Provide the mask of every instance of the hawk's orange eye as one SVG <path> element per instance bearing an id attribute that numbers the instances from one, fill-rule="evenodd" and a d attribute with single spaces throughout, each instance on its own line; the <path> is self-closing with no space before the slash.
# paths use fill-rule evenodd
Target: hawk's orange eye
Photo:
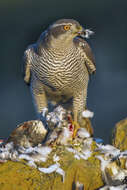
<path id="1" fill-rule="evenodd" d="M 64 31 L 65 29 L 66 31 L 70 29 L 70 25 L 65 25 L 64 27 Z"/>

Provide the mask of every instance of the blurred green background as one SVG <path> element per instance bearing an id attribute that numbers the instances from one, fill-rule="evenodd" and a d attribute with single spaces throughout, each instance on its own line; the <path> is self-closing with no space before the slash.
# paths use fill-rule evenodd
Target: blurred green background
<path id="1" fill-rule="evenodd" d="M 35 42 L 38 38 L 42 31 L 46 29 L 49 24 L 60 18 L 72 18 L 77 20 L 86 28 L 92 29 L 96 34 L 88 40 L 88 41 L 92 48 L 96 59 L 97 72 L 95 76 L 91 77 L 88 92 L 88 108 L 95 113 L 93 120 L 93 124 L 96 137 L 102 137 L 107 143 L 112 129 L 115 123 L 121 119 L 127 117 L 127 60 L 126 56 L 127 52 L 127 0 L 62 0 L 64 1 L 56 0 L 0 0 L 0 128 L 0 137 L 7 137 L 12 130 L 20 123 L 27 120 L 35 119 L 36 117 L 29 89 L 24 83 L 21 74 L 21 68 L 23 52 L 28 45 Z"/>

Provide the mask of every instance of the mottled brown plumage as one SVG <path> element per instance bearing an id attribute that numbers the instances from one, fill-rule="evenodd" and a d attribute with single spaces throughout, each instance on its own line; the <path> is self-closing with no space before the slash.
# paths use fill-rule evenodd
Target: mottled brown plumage
<path id="1" fill-rule="evenodd" d="M 38 145 L 39 143 L 43 143 L 41 142 L 45 139 L 47 132 L 47 131 L 41 121 L 35 120 L 31 120 L 33 121 L 28 121 L 21 124 L 17 126 L 17 128 L 11 133 L 9 137 L 5 143 L 13 142 L 15 146 L 29 147 Z"/>
<path id="2" fill-rule="evenodd" d="M 89 78 L 89 74 L 93 73 L 96 69 L 95 67 L 93 55 L 89 46 L 87 42 L 83 39 L 78 36 L 84 36 L 85 31 L 81 25 L 76 21 L 72 19 L 61 19 L 52 24 L 46 31 L 42 33 L 38 41 L 34 44 L 28 47 L 24 55 L 25 59 L 24 72 L 24 79 L 27 84 L 30 84 L 32 94 L 37 111 L 40 114 L 45 107 L 48 107 L 48 103 L 50 102 L 55 105 L 60 103 L 69 109 L 72 109 L 75 121 L 78 122 L 80 113 L 85 109 L 86 105 L 87 89 Z"/>

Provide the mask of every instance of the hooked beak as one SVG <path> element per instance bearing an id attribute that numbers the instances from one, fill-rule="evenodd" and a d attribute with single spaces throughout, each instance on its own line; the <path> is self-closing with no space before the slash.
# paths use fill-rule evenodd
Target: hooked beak
<path id="1" fill-rule="evenodd" d="M 86 29 L 82 28 L 82 30 L 78 32 L 78 36 L 81 36 L 83 38 L 88 38 L 95 33 L 89 29 Z"/>

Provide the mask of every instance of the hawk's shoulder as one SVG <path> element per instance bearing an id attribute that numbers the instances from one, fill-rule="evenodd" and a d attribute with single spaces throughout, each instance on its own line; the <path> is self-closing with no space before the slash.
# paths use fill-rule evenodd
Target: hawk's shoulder
<path id="1" fill-rule="evenodd" d="M 96 69 L 95 63 L 95 59 L 91 49 L 88 43 L 83 39 L 79 37 L 76 37 L 74 40 L 75 45 L 79 48 L 81 49 L 82 53 L 83 55 L 84 53 L 84 61 L 90 74 L 95 73 Z"/>

